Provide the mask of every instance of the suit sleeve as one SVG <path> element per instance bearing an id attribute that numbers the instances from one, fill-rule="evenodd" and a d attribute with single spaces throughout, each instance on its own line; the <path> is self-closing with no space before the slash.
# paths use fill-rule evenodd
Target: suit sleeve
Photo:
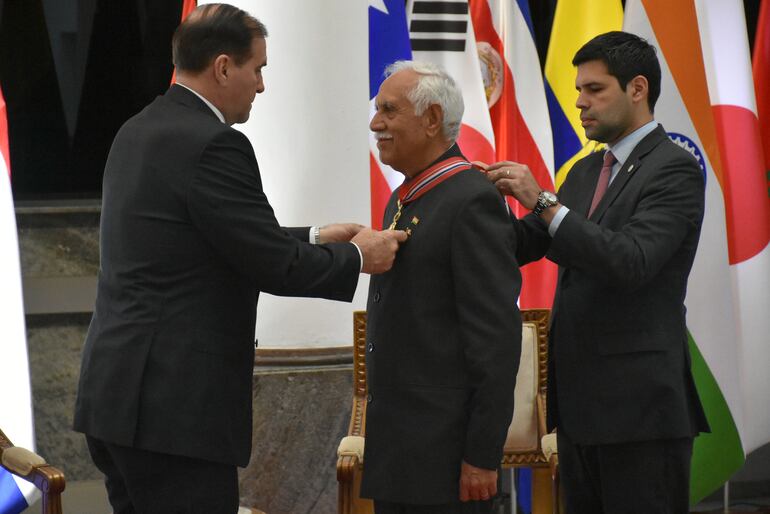
<path id="1" fill-rule="evenodd" d="M 272 208 L 263 192 L 257 164 L 250 144 L 244 135 L 234 130 L 219 133 L 204 150 L 194 170 L 187 196 L 188 209 L 193 222 L 227 263 L 254 283 L 258 289 L 275 295 L 320 297 L 338 300 L 351 301 L 356 288 L 360 267 L 358 250 L 351 243 L 334 243 L 323 245 L 313 245 L 301 241 L 279 226 Z"/>
<path id="2" fill-rule="evenodd" d="M 643 286 L 656 276 L 661 269 L 679 248 L 684 238 L 694 230 L 699 230 L 703 214 L 705 184 L 700 170 L 694 161 L 684 156 L 676 156 L 660 167 L 642 190 L 633 213 L 620 229 L 612 230 L 588 220 L 583 216 L 571 210 L 563 220 L 552 241 L 548 257 L 561 266 L 577 269 L 606 286 L 631 291 Z"/>
<path id="3" fill-rule="evenodd" d="M 470 465 L 490 469 L 497 469 L 513 411 L 515 381 L 520 357 L 521 341 L 521 318 L 516 304 L 522 280 L 514 257 L 515 235 L 498 193 L 490 189 L 469 199 L 459 211 L 454 223 L 451 247 L 452 269 L 460 334 L 472 388 L 464 458 Z"/>
<path id="4" fill-rule="evenodd" d="M 283 229 L 296 239 L 303 242 L 310 242 L 310 226 L 306 227 L 283 227 Z"/>
<path id="5" fill-rule="evenodd" d="M 548 227 L 542 219 L 531 213 L 520 219 L 518 219 L 511 213 L 511 219 L 516 236 L 516 259 L 520 266 L 539 260 L 545 256 L 551 244 L 551 237 L 548 232 Z"/>

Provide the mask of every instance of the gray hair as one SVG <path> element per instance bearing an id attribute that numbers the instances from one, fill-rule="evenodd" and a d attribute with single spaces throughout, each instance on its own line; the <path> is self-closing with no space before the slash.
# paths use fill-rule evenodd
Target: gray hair
<path id="1" fill-rule="evenodd" d="M 389 65 L 385 70 L 385 78 L 404 70 L 413 70 L 418 76 L 417 85 L 407 92 L 407 97 L 414 106 L 415 114 L 420 117 L 431 104 L 437 104 L 441 107 L 443 115 L 443 122 L 442 131 L 444 136 L 453 142 L 458 138 L 464 107 L 462 93 L 450 75 L 441 67 L 433 63 L 421 61 L 408 61 L 402 60 Z"/>

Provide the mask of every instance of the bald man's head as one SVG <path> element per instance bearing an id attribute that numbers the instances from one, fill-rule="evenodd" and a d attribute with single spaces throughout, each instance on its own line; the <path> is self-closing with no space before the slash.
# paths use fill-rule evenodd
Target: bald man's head
<path id="1" fill-rule="evenodd" d="M 176 30 L 172 40 L 172 48 L 173 62 L 178 71 L 193 74 L 201 73 L 219 55 L 228 55 L 239 65 L 251 58 L 252 41 L 256 38 L 266 38 L 268 29 L 261 22 L 244 11 L 228 4 L 208 4 L 197 7 Z"/>

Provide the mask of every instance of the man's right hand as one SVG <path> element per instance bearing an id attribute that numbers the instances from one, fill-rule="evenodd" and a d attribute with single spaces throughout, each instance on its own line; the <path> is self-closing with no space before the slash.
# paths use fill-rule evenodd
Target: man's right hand
<path id="1" fill-rule="evenodd" d="M 360 231 L 351 241 L 357 245 L 361 252 L 363 257 L 362 273 L 376 274 L 386 272 L 392 267 L 399 245 L 408 239 L 406 232 L 399 230 L 393 230 L 375 231 L 369 228 Z"/>

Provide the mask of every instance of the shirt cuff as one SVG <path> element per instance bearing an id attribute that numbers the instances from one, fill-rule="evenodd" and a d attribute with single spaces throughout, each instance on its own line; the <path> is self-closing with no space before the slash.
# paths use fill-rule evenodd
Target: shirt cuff
<path id="1" fill-rule="evenodd" d="M 359 246 L 355 243 L 351 242 L 354 246 L 358 252 L 360 258 L 360 262 L 359 273 L 361 273 L 363 268 L 363 255 L 361 250 Z"/>
<path id="2" fill-rule="evenodd" d="M 549 236 L 553 237 L 558 229 L 565 216 L 568 214 L 569 210 L 566 206 L 562 205 L 554 216 L 551 222 L 548 227 Z"/>

